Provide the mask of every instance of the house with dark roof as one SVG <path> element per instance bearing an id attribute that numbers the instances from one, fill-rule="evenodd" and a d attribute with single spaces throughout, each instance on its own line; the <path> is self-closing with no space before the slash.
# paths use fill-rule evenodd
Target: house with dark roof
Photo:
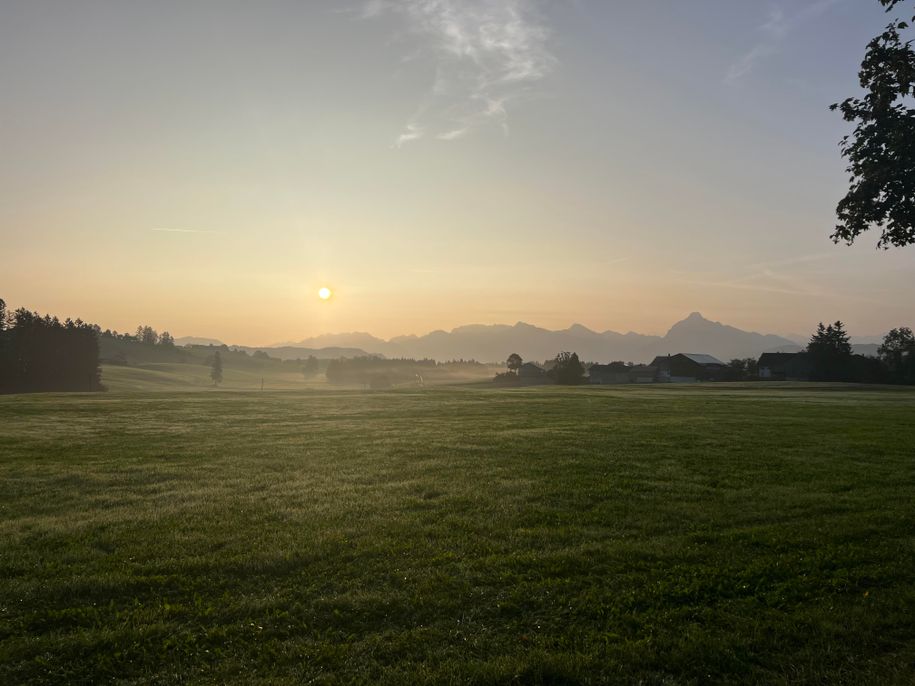
<path id="1" fill-rule="evenodd" d="M 679 383 L 718 380 L 725 376 L 727 369 L 727 364 L 710 355 L 691 353 L 679 353 L 674 355 L 659 356 L 654 359 L 650 366 L 658 368 L 658 381 Z"/>
<path id="2" fill-rule="evenodd" d="M 761 380 L 792 380 L 803 381 L 811 379 L 812 364 L 808 354 L 804 352 L 796 353 L 763 353 L 758 360 L 758 375 Z"/>
<path id="3" fill-rule="evenodd" d="M 551 382 L 546 369 L 535 363 L 531 362 L 523 363 L 519 369 L 518 374 L 522 385 L 527 385 L 546 384 Z"/>
<path id="4" fill-rule="evenodd" d="M 640 384 L 656 383 L 659 379 L 659 370 L 656 366 L 644 365 L 636 365 L 629 368 L 629 383 Z"/>

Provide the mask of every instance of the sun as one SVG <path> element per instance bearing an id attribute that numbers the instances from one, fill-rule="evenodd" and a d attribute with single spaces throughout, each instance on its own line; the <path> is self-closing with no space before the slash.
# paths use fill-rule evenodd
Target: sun
<path id="1" fill-rule="evenodd" d="M 332 296 L 332 291 L 327 287 L 321 287 L 318 291 L 319 298 L 326 301 Z"/>

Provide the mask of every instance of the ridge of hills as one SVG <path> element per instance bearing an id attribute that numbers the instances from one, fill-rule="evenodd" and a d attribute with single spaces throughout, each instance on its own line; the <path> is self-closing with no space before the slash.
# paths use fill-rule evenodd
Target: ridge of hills
<path id="1" fill-rule="evenodd" d="M 261 350 L 281 359 L 305 358 L 313 354 L 320 359 L 374 355 L 390 358 L 434 359 L 440 361 L 470 359 L 486 362 L 500 362 L 514 351 L 525 359 L 538 361 L 551 359 L 560 351 L 576 352 L 584 361 L 607 362 L 616 360 L 647 363 L 657 356 L 683 352 L 709 354 L 725 362 L 735 358 L 757 357 L 764 352 L 796 352 L 803 349 L 804 344 L 783 336 L 748 331 L 707 319 L 696 311 L 674 324 L 662 337 L 634 332 L 596 331 L 577 323 L 560 330 L 552 330 L 519 321 L 513 325 L 464 325 L 448 331 L 438 330 L 422 335 L 400 335 L 386 340 L 365 332 L 323 334 L 298 341 L 268 346 L 229 346 L 250 353 Z M 854 344 L 855 353 L 875 356 L 877 343 Z M 222 344 L 212 339 L 176 339 L 179 344 L 186 340 L 205 341 L 209 344 Z"/>
<path id="2" fill-rule="evenodd" d="M 795 351 L 801 348 L 797 341 L 775 335 L 744 331 L 703 317 L 700 313 L 696 312 L 674 324 L 664 336 L 647 335 L 634 332 L 594 331 L 580 324 L 574 324 L 565 329 L 555 331 L 521 322 L 511 325 L 464 325 L 450 331 L 436 330 L 424 335 L 404 335 L 385 340 L 364 332 L 328 334 L 307 338 L 295 343 L 261 349 L 274 354 L 282 349 L 282 355 L 301 356 L 301 349 L 318 350 L 330 347 L 360 349 L 366 353 L 388 357 L 429 358 L 438 360 L 471 359 L 482 361 L 502 361 L 513 351 L 530 360 L 549 360 L 562 350 L 577 352 L 583 360 L 605 362 L 613 360 L 648 362 L 656 356 L 682 352 L 708 353 L 725 361 L 737 357 L 749 357 L 772 351 Z"/>

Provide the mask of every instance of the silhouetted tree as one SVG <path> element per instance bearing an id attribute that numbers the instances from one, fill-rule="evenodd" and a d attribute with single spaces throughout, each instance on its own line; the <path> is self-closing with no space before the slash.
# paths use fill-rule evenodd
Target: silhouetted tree
<path id="1" fill-rule="evenodd" d="M 523 364 L 523 360 L 521 356 L 516 353 L 513 353 L 508 356 L 506 364 L 507 368 L 512 372 L 517 374 Z"/>
<path id="2" fill-rule="evenodd" d="M 848 336 L 844 329 L 844 325 L 840 320 L 832 324 L 824 327 L 823 323 L 819 323 L 816 333 L 812 336 L 807 348 L 809 353 L 829 353 L 837 355 L 851 355 L 852 351 Z"/>
<path id="3" fill-rule="evenodd" d="M 9 336 L 6 331 L 7 317 L 7 310 L 5 301 L 0 298 L 0 393 L 4 390 L 4 385 L 10 381 L 12 360 L 9 350 Z"/>
<path id="4" fill-rule="evenodd" d="M 735 381 L 743 380 L 745 373 L 745 368 L 744 359 L 736 359 L 729 360 L 727 374 L 727 379 Z"/>
<path id="5" fill-rule="evenodd" d="M 584 382 L 585 369 L 583 365 L 580 361 L 577 353 L 561 352 L 555 358 L 553 367 L 550 369 L 549 373 L 557 384 L 570 385 L 577 385 Z"/>
<path id="6" fill-rule="evenodd" d="M 175 347 L 175 343 L 174 339 L 168 331 L 164 331 L 158 338 L 158 344 L 165 347 Z"/>
<path id="7" fill-rule="evenodd" d="M 735 358 L 728 363 L 727 380 L 738 381 L 757 378 L 758 372 L 758 364 L 756 358 Z"/>
<path id="8" fill-rule="evenodd" d="M 309 378 L 315 376 L 319 370 L 319 364 L 318 360 L 314 355 L 310 355 L 304 362 L 302 368 L 302 373 L 305 378 Z"/>
<path id="9" fill-rule="evenodd" d="M 159 339 L 157 332 L 151 327 L 142 325 L 137 327 L 136 338 L 139 342 L 149 345 L 156 345 Z"/>
<path id="10" fill-rule="evenodd" d="M 219 351 L 217 349 L 214 353 L 211 363 L 211 371 L 210 375 L 215 385 L 219 385 L 223 380 L 223 370 L 222 359 Z"/>
<path id="11" fill-rule="evenodd" d="M 897 382 L 910 384 L 915 383 L 915 336 L 910 328 L 905 327 L 892 330 L 887 334 L 878 350 L 878 356 L 886 367 L 892 379 Z"/>
<path id="12" fill-rule="evenodd" d="M 512 371 L 505 371 L 507 372 L 497 373 L 493 379 L 494 383 L 503 386 L 517 386 L 521 384 L 521 380 L 518 374 Z"/>
<path id="13" fill-rule="evenodd" d="M 745 369 L 746 377 L 750 379 L 754 379 L 758 377 L 758 360 L 755 358 L 747 358 L 744 360 L 745 364 Z"/>
<path id="14" fill-rule="evenodd" d="M 836 242 L 844 241 L 850 245 L 862 233 L 875 226 L 881 229 L 878 247 L 899 247 L 915 243 L 915 108 L 910 107 L 915 90 L 915 51 L 910 40 L 904 40 L 900 33 L 910 28 L 907 22 L 897 18 L 890 23 L 882 34 L 869 42 L 859 73 L 860 86 L 866 91 L 862 98 L 851 98 L 830 107 L 840 110 L 844 119 L 856 125 L 853 134 L 844 137 L 840 145 L 842 154 L 849 162 L 850 190 L 837 206 L 838 223 L 831 237 Z M 878 0 L 889 11 L 905 0 Z"/>
<path id="15" fill-rule="evenodd" d="M 829 381 L 844 381 L 851 380 L 852 372 L 851 366 L 852 360 L 852 351 L 848 336 L 841 320 L 827 326 L 820 322 L 816 332 L 812 337 L 806 348 L 813 364 L 813 375 L 816 380 Z"/>

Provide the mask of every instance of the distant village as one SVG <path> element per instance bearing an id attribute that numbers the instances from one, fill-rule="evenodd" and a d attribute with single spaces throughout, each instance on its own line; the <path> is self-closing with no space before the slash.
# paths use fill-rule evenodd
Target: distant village
<path id="1" fill-rule="evenodd" d="M 685 383 L 746 380 L 752 378 L 776 381 L 808 381 L 812 379 L 813 364 L 806 352 L 793 353 L 764 353 L 757 359 L 736 360 L 726 363 L 709 354 L 693 353 L 680 353 L 657 357 L 648 364 L 636 364 L 620 362 L 584 365 L 584 382 L 594 385 L 673 383 Z M 524 362 L 517 368 L 516 375 L 522 385 L 531 385 L 555 383 L 554 375 L 549 374 L 556 362 L 551 360 L 542 364 L 533 362 Z"/>

